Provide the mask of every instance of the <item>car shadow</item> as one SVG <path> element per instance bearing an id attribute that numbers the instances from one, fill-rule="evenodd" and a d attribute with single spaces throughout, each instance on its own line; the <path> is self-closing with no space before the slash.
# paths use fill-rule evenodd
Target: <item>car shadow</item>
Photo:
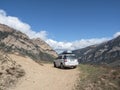
<path id="1" fill-rule="evenodd" d="M 62 70 L 72 70 L 76 68 L 64 67 L 63 69 L 59 67 L 56 67 L 52 66 L 52 68 L 54 68 Z"/>

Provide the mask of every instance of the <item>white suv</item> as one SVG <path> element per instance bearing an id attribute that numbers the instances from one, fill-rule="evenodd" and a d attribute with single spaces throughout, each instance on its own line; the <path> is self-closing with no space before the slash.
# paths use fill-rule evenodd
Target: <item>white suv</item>
<path id="1" fill-rule="evenodd" d="M 67 67 L 71 67 L 76 68 L 78 64 L 78 61 L 76 57 L 74 56 L 76 55 L 71 52 L 62 52 L 64 53 L 60 54 L 56 60 L 54 60 L 54 67 L 58 67 L 62 68 Z"/>

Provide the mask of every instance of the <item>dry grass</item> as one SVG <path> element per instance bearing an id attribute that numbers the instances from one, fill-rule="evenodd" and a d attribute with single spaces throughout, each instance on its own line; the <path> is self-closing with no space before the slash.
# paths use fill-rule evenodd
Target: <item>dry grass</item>
<path id="1" fill-rule="evenodd" d="M 79 78 L 77 85 L 75 87 L 76 90 L 119 90 L 120 88 L 120 69 L 118 68 L 113 68 L 102 66 L 85 65 L 80 64 L 82 65 L 79 65 L 79 68 L 81 72 Z"/>

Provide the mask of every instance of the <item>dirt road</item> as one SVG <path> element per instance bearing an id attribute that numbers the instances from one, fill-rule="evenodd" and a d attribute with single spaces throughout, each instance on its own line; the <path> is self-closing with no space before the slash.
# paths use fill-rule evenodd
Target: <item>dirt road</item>
<path id="1" fill-rule="evenodd" d="M 34 61 L 27 57 L 23 57 L 15 55 L 10 55 L 10 57 L 18 63 L 22 65 L 23 68 L 26 72 L 25 78 L 24 76 L 20 81 L 16 86 L 17 87 L 13 87 L 10 89 L 8 90 L 72 90 L 74 86 L 74 85 L 76 82 L 77 76 L 78 78 L 78 73 L 79 73 L 77 69 L 69 69 L 61 70 L 63 69 L 54 68 L 52 64 L 45 64 L 42 66 L 34 62 Z"/>

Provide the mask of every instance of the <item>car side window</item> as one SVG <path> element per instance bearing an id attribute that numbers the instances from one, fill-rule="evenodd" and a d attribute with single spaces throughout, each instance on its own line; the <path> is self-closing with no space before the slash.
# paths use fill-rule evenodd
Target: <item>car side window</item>
<path id="1" fill-rule="evenodd" d="M 62 59 L 62 56 L 59 56 L 55 59 Z"/>
<path id="2" fill-rule="evenodd" d="M 66 59 L 67 57 L 65 55 L 63 59 Z"/>
<path id="3" fill-rule="evenodd" d="M 59 59 L 62 59 L 62 56 L 60 56 Z"/>

